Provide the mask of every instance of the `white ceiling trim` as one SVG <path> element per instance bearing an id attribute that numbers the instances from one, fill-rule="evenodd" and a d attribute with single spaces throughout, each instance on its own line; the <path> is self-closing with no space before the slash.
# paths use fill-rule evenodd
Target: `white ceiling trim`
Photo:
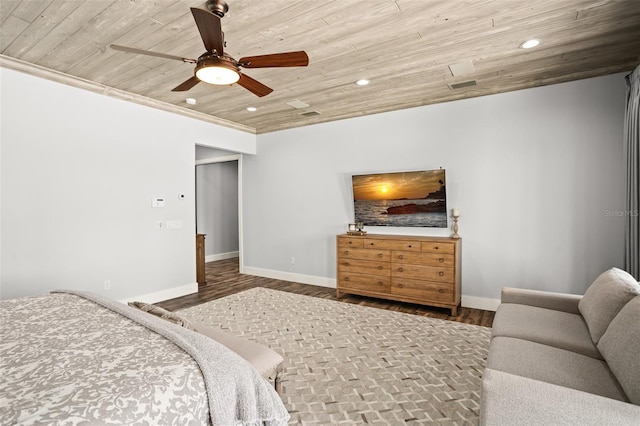
<path id="1" fill-rule="evenodd" d="M 0 54 L 0 67 L 10 69 L 48 80 L 93 92 L 157 109 L 185 116 L 191 118 L 249 133 L 256 134 L 256 129 L 252 127 L 226 120 L 203 113 L 160 101 L 84 79 L 36 65 L 27 62 Z"/>

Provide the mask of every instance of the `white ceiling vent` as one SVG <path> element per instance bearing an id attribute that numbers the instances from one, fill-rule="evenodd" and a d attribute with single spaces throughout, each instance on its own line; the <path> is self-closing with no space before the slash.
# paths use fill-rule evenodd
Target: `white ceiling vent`
<path id="1" fill-rule="evenodd" d="M 299 109 L 306 108 L 310 106 L 310 105 L 306 103 L 299 100 L 296 100 L 289 102 L 286 104 L 294 108 Z"/>
<path id="2" fill-rule="evenodd" d="M 470 80 L 468 81 L 458 83 L 450 84 L 449 83 L 449 87 L 452 89 L 459 89 L 467 87 L 476 86 L 477 84 L 476 80 Z"/>
<path id="3" fill-rule="evenodd" d="M 300 115 L 307 117 L 314 116 L 322 114 L 321 113 L 317 111 L 311 111 L 303 113 Z"/>

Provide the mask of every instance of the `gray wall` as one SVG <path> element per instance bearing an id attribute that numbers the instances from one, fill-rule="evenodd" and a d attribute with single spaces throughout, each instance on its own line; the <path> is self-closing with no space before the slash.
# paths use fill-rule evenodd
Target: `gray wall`
<path id="1" fill-rule="evenodd" d="M 185 286 L 196 288 L 195 281 L 195 192 L 194 163 L 196 143 L 241 152 L 255 152 L 255 135 L 234 130 L 71 87 L 2 68 L 1 112 L 2 116 L 1 137 L 0 197 L 1 297 L 6 298 L 43 293 L 56 288 L 82 289 L 122 299 L 132 296 L 161 293 L 168 299 L 173 289 Z M 158 229 L 157 223 L 178 220 L 183 224 L 181 229 Z M 166 198 L 166 208 L 151 208 L 151 202 L 155 196 Z M 111 290 L 104 291 L 104 280 L 111 280 Z M 178 198 L 178 194 L 186 194 L 184 201 Z"/>
<path id="2" fill-rule="evenodd" d="M 256 136 L 258 155 L 243 157 L 243 269 L 331 282 L 335 277 L 335 234 L 343 232 L 353 216 L 349 175 L 355 173 L 446 168 L 449 206 L 461 209 L 460 232 L 463 238 L 463 295 L 498 299 L 500 287 L 509 285 L 581 293 L 604 268 L 622 265 L 623 221 L 605 212 L 623 209 L 622 171 L 623 75 L 616 75 L 370 116 Z M 2 121 L 0 132 L 0 236 L 1 298 L 40 293 L 59 287 L 78 288 L 120 298 L 163 290 L 195 282 L 193 239 L 195 228 L 194 144 L 206 145 L 229 151 L 251 153 L 255 148 L 255 136 L 81 90 L 0 68 Z M 446 234 L 442 229 L 383 228 L 368 232 Z M 157 231 L 156 221 L 182 220 L 184 229 Z M 152 196 L 167 196 L 167 207 L 161 212 L 150 207 Z M 112 280 L 112 291 L 103 291 L 103 280 Z M 188 196 L 183 204 L 176 198 L 180 192 Z"/>
<path id="3" fill-rule="evenodd" d="M 196 166 L 197 218 L 197 232 L 206 234 L 205 241 L 205 255 L 213 260 L 237 256 L 239 248 L 238 217 L 238 160 Z"/>
<path id="4" fill-rule="evenodd" d="M 246 156 L 243 167 L 244 266 L 265 275 L 292 274 L 312 281 L 316 278 L 335 284 L 335 234 L 344 232 L 353 215 L 350 175 L 358 173 L 446 168 L 447 175 L 448 206 L 460 208 L 460 233 L 463 239 L 463 297 L 498 299 L 503 285 L 580 293 L 606 268 L 623 265 L 623 221 L 618 217 L 605 215 L 607 210 L 623 210 L 622 135 L 625 88 L 622 74 L 610 76 L 368 116 L 266 134 L 257 135 L 257 156 Z M 370 233 L 449 235 L 449 230 L 422 228 L 368 228 Z"/>

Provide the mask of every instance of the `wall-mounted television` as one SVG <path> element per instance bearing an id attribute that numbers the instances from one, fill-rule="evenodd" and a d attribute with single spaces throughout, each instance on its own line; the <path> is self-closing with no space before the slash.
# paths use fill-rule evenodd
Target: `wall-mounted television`
<path id="1" fill-rule="evenodd" d="M 447 227 L 446 188 L 445 169 L 433 170 L 384 173 L 352 175 L 352 183 L 354 203 L 355 221 L 371 226 L 418 227 Z"/>

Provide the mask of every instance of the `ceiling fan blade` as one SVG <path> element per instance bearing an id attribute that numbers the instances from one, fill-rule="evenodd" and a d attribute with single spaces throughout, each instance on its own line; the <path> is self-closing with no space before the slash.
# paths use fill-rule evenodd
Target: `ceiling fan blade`
<path id="1" fill-rule="evenodd" d="M 273 91 L 271 88 L 244 74 L 240 74 L 240 80 L 236 83 L 250 91 L 259 97 L 262 97 L 267 95 Z"/>
<path id="2" fill-rule="evenodd" d="M 182 61 L 188 63 L 196 63 L 196 60 L 194 59 L 185 58 L 167 54 L 155 52 L 134 48 L 112 44 L 110 46 L 112 49 L 129 53 L 141 54 L 151 56 L 159 57 L 167 59 L 177 60 Z"/>
<path id="3" fill-rule="evenodd" d="M 309 62 L 308 55 L 303 51 L 297 51 L 295 52 L 291 52 L 254 56 L 244 57 L 239 60 L 238 63 L 245 68 L 283 67 L 288 67 L 307 66 Z"/>
<path id="4" fill-rule="evenodd" d="M 220 17 L 206 10 L 195 8 L 191 8 L 192 13 L 205 47 L 208 52 L 215 50 L 218 56 L 223 56 L 224 40 L 224 34 L 221 27 Z"/>
<path id="5" fill-rule="evenodd" d="M 175 92 L 187 91 L 191 89 L 193 87 L 201 81 L 196 77 L 194 76 L 189 79 L 185 81 L 173 89 L 171 90 Z"/>

